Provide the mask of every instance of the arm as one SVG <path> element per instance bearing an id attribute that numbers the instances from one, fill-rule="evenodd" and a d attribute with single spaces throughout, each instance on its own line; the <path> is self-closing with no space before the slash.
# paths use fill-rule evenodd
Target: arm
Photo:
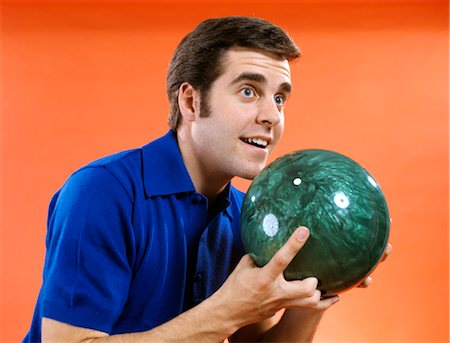
<path id="1" fill-rule="evenodd" d="M 286 244 L 278 251 L 267 265 L 261 268 L 256 267 L 249 255 L 244 256 L 222 287 L 209 298 L 197 306 L 162 325 L 146 332 L 125 334 L 112 336 L 102 332 L 73 326 L 45 318 L 42 323 L 42 342 L 132 342 L 144 340 L 166 341 L 201 342 L 220 342 L 230 336 L 240 328 L 265 320 L 282 308 L 291 307 L 316 307 L 320 301 L 320 293 L 317 289 L 317 279 L 311 278 L 300 281 L 285 281 L 283 274 L 285 268 L 307 240 L 309 232 L 305 227 L 296 230 Z"/>
<path id="2" fill-rule="evenodd" d="M 321 300 L 318 305 L 312 308 L 295 308 L 287 309 L 279 323 L 265 333 L 261 340 L 264 342 L 283 342 L 287 341 L 304 342 L 312 342 L 321 319 L 326 310 L 338 301 L 339 301 L 339 297 L 334 297 L 325 300 Z"/>
<path id="3" fill-rule="evenodd" d="M 42 323 L 42 342 L 81 342 L 85 343 L 96 342 L 100 343 L 105 342 L 172 342 L 176 341 L 185 342 L 222 342 L 237 329 L 234 323 L 230 322 L 224 313 L 216 310 L 224 305 L 216 302 L 217 299 L 207 299 L 194 308 L 165 323 L 149 331 L 137 333 L 130 333 L 110 336 L 106 333 L 100 331 L 83 328 L 70 325 L 47 318 L 43 318 Z"/>
<path id="4" fill-rule="evenodd" d="M 262 322 L 250 325 L 241 329 L 232 336 L 232 342 L 249 342 L 253 341 L 274 342 L 286 341 L 307 342 L 312 342 L 320 321 L 326 310 L 339 301 L 339 296 L 334 297 L 322 300 L 315 307 L 292 308 L 280 311 L 274 316 Z M 388 243 L 380 262 L 384 262 L 392 251 L 392 246 Z M 366 288 L 372 283 L 372 278 L 369 276 L 357 287 L 362 288 Z"/>
<path id="5" fill-rule="evenodd" d="M 321 300 L 316 306 L 307 308 L 292 308 L 287 310 L 281 320 L 266 331 L 262 337 L 262 341 L 267 342 L 293 341 L 300 342 L 312 342 L 320 321 L 326 310 L 339 301 L 339 296 Z M 384 262 L 392 251 L 392 246 L 388 243 L 384 251 L 383 257 L 381 258 L 380 262 Z M 362 288 L 366 288 L 371 284 L 372 280 L 371 276 L 367 276 L 358 287 Z"/>
<path id="6" fill-rule="evenodd" d="M 302 342 L 312 342 L 320 321 L 325 311 L 334 304 L 340 300 L 338 296 L 332 298 L 321 300 L 317 306 L 313 308 L 293 308 L 280 310 L 277 314 L 262 322 L 250 325 L 239 330 L 230 339 L 231 342 L 285 342 L 289 341 Z"/>
<path id="7" fill-rule="evenodd" d="M 299 229 L 264 268 L 256 268 L 248 254 L 244 257 L 222 287 L 209 298 L 197 306 L 166 323 L 147 332 L 126 334 L 111 336 L 103 332 L 73 326 L 46 318 L 42 322 L 42 342 L 119 342 L 156 341 L 211 342 L 221 342 L 229 336 L 233 342 L 261 340 L 265 342 L 276 341 L 288 341 L 311 342 L 325 310 L 338 301 L 338 297 L 320 300 L 320 293 L 317 289 L 317 279 L 309 278 L 302 281 L 286 281 L 283 276 L 283 271 L 308 238 L 298 236 Z M 384 260 L 392 249 L 389 244 L 385 252 Z"/>

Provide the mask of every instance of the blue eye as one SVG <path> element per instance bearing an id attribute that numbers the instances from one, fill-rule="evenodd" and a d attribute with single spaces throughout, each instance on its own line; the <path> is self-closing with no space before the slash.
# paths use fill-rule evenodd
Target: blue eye
<path id="1" fill-rule="evenodd" d="M 255 95 L 254 90 L 252 88 L 246 87 L 242 89 L 241 90 L 240 92 L 244 97 L 249 98 Z"/>
<path id="2" fill-rule="evenodd" d="M 283 106 L 285 101 L 284 102 L 284 97 L 279 95 L 276 95 L 278 96 L 274 96 L 276 97 L 274 98 L 277 105 L 279 106 Z"/>

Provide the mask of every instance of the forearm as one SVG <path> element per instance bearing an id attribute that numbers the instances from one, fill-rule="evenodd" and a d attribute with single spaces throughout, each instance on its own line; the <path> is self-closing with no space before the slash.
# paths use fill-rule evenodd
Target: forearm
<path id="1" fill-rule="evenodd" d="M 259 342 L 268 331 L 276 325 L 277 325 L 284 313 L 286 309 L 282 309 L 269 318 L 260 322 L 248 325 L 240 329 L 228 339 L 231 342 Z"/>
<path id="2" fill-rule="evenodd" d="M 146 332 L 111 336 L 104 340 L 94 341 L 97 343 L 108 343 L 145 342 L 149 341 L 154 342 L 191 342 L 195 343 L 208 342 L 222 342 L 237 330 L 233 323 L 230 323 L 221 311 L 219 307 L 209 306 L 211 304 L 204 304 L 205 306 L 199 306 L 178 316 L 177 317 L 154 329 Z"/>
<path id="3" fill-rule="evenodd" d="M 265 334 L 261 341 L 266 342 L 281 342 L 279 341 L 288 342 L 312 342 L 317 329 L 324 312 L 322 310 L 303 308 L 296 309 L 287 309 L 279 323 L 271 329 Z"/>
<path id="4" fill-rule="evenodd" d="M 103 332 L 73 326 L 45 318 L 43 318 L 42 327 L 42 342 L 102 343 L 155 342 L 222 342 L 239 328 L 238 324 L 229 320 L 228 312 L 219 310 L 224 307 L 220 299 L 216 299 L 211 297 L 196 307 L 151 330 L 143 332 L 113 335 L 109 335 Z"/>

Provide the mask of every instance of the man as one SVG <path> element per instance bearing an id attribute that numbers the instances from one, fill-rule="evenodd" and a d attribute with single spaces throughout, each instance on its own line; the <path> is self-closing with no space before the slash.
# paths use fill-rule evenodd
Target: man
<path id="1" fill-rule="evenodd" d="M 166 135 L 141 148 L 106 157 L 75 172 L 51 200 L 48 219 L 47 250 L 43 282 L 31 329 L 24 341 L 65 342 L 117 342 L 154 341 L 219 342 L 228 338 L 232 341 L 262 339 L 266 341 L 311 340 L 324 311 L 337 301 L 337 297 L 321 300 L 316 278 L 287 282 L 283 276 L 283 271 L 308 238 L 308 228 L 299 228 L 264 268 L 257 268 L 243 250 L 239 230 L 239 217 L 243 194 L 229 184 L 234 175 L 252 179 L 262 170 L 271 151 L 282 135 L 284 126 L 284 107 L 292 89 L 289 62 L 300 56 L 300 51 L 283 30 L 263 20 L 244 17 L 228 17 L 204 21 L 180 43 L 170 63 L 167 88 L 171 106 L 169 121 L 171 129 Z M 288 308 L 279 322 L 274 313 Z"/>

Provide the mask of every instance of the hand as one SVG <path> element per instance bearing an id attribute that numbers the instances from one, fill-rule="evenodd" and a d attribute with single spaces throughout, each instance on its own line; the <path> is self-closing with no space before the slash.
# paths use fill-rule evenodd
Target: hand
<path id="1" fill-rule="evenodd" d="M 230 317 L 235 319 L 239 327 L 261 321 L 271 316 L 282 308 L 296 308 L 301 307 L 326 309 L 337 299 L 320 300 L 321 293 L 317 288 L 318 280 L 312 277 L 302 280 L 286 281 L 283 274 L 285 269 L 303 246 L 309 236 L 309 230 L 305 227 L 299 227 L 288 240 L 264 267 L 257 267 L 249 255 L 245 255 L 220 289 L 212 297 L 221 297 L 224 308 Z"/>
<path id="2" fill-rule="evenodd" d="M 382 258 L 380 259 L 380 263 L 386 260 L 389 255 L 392 251 L 392 245 L 388 243 L 386 246 L 385 250 L 384 250 Z M 367 276 L 358 287 L 361 288 L 366 288 L 371 284 L 373 280 L 371 276 Z"/>

